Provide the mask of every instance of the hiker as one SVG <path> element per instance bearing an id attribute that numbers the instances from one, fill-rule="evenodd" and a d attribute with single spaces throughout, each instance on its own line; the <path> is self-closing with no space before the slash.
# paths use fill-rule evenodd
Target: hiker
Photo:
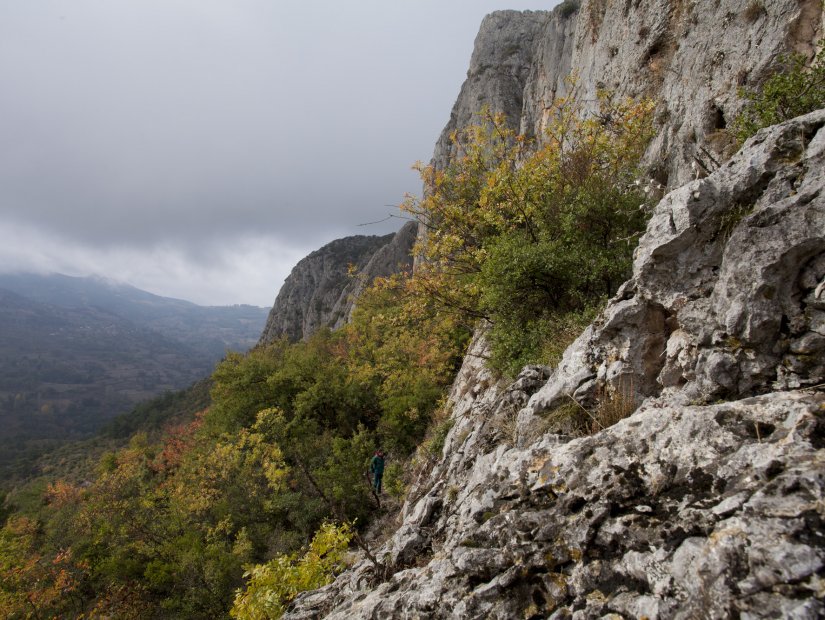
<path id="1" fill-rule="evenodd" d="M 377 495 L 381 493 L 382 480 L 384 469 L 384 452 L 379 449 L 375 453 L 370 462 L 370 473 L 372 474 L 373 484 L 373 488 Z"/>

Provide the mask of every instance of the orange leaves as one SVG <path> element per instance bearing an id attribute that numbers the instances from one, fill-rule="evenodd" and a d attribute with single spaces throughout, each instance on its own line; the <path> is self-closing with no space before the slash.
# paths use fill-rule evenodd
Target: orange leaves
<path id="1" fill-rule="evenodd" d="M 203 415 L 199 414 L 194 421 L 187 424 L 179 424 L 168 429 L 163 447 L 153 466 L 156 472 L 169 472 L 179 467 L 186 454 L 193 446 L 195 439 L 195 433 L 203 426 Z"/>
<path id="2" fill-rule="evenodd" d="M 0 532 L 0 607 L 11 617 L 49 617 L 74 616 L 79 610 L 73 607 L 74 601 L 68 597 L 78 589 L 88 566 L 82 562 L 74 562 L 71 548 L 60 550 L 52 557 L 43 554 L 37 550 L 38 523 L 31 519 L 19 516 L 10 518 Z"/>
<path id="3" fill-rule="evenodd" d="M 80 500 L 82 495 L 82 489 L 76 486 L 62 480 L 58 480 L 48 485 L 45 496 L 46 501 L 51 505 L 58 509 L 77 504 Z"/>

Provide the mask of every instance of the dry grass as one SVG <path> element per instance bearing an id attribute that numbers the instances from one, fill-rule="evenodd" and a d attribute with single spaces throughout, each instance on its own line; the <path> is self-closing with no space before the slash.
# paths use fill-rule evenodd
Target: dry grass
<path id="1" fill-rule="evenodd" d="M 634 381 L 632 376 L 626 375 L 619 378 L 616 384 L 603 389 L 599 399 L 599 404 L 591 419 L 589 427 L 591 433 L 598 432 L 613 425 L 632 414 L 636 409 Z"/>
<path id="2" fill-rule="evenodd" d="M 604 304 L 599 305 L 579 312 L 572 312 L 548 318 L 545 331 L 547 335 L 542 344 L 541 358 L 543 363 L 555 366 L 561 361 L 564 351 L 582 334 L 586 327 L 594 321 L 602 308 Z"/>
<path id="3" fill-rule="evenodd" d="M 518 427 L 517 422 L 519 409 L 512 405 L 500 410 L 496 415 L 489 419 L 489 432 L 495 437 L 500 438 L 499 440 L 515 446 L 518 434 Z"/>
<path id="4" fill-rule="evenodd" d="M 599 390 L 598 401 L 598 406 L 592 411 L 586 408 L 573 398 L 569 397 L 570 402 L 555 409 L 547 417 L 548 425 L 562 430 L 567 433 L 580 436 L 589 435 L 599 432 L 613 425 L 632 414 L 636 409 L 634 381 L 632 376 L 627 375 L 619 378 L 615 385 L 606 385 Z"/>

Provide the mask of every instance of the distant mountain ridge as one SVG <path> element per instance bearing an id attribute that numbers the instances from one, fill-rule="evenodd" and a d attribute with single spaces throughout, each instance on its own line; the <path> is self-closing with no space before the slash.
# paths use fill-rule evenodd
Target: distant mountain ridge
<path id="1" fill-rule="evenodd" d="M 115 284 L 95 278 L 76 278 L 60 275 L 0 274 L 0 478 L 27 473 L 27 462 L 58 443 L 89 436 L 110 419 L 133 408 L 136 404 L 166 392 L 182 389 L 207 376 L 228 350 L 246 350 L 255 344 L 266 317 L 266 309 L 249 306 L 204 308 L 182 300 L 164 298 L 127 285 Z"/>
<path id="2" fill-rule="evenodd" d="M 14 274 L 0 274 L 0 287 L 32 300 L 65 308 L 98 308 L 117 315 L 191 346 L 219 359 L 227 350 L 246 350 L 255 345 L 267 315 L 268 309 L 246 305 L 224 306 L 200 306 L 184 300 L 159 296 L 126 284 L 114 282 L 96 277 L 75 277 L 58 274 L 45 275 L 18 273 Z"/>

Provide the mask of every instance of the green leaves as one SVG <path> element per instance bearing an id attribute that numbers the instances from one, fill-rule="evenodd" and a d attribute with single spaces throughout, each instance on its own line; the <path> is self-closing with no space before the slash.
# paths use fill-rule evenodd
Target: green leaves
<path id="1" fill-rule="evenodd" d="M 820 40 L 818 53 L 808 67 L 808 58 L 800 54 L 779 57 L 779 70 L 768 78 L 760 88 L 753 90 L 740 90 L 740 96 L 746 100 L 746 105 L 733 124 L 733 133 L 740 143 L 761 129 L 790 119 L 803 114 L 825 107 L 825 44 Z"/>
<path id="2" fill-rule="evenodd" d="M 537 148 L 505 127 L 503 118 L 482 112 L 480 124 L 455 135 L 456 144 L 463 154 L 443 170 L 420 168 L 429 193 L 421 202 L 407 201 L 405 208 L 422 221 L 429 231 L 420 251 L 427 261 L 417 269 L 411 288 L 424 304 L 447 311 L 467 322 L 483 317 L 491 323 L 492 367 L 514 375 L 524 363 L 545 361 L 541 354 L 552 333 L 545 331 L 567 314 L 579 315 L 613 293 L 630 272 L 633 247 L 646 222 L 646 197 L 637 184 L 639 161 L 651 136 L 651 101 L 614 100 L 602 93 L 598 112 L 590 115 L 574 101 L 559 101 L 548 114 L 546 134 Z"/>
<path id="3" fill-rule="evenodd" d="M 288 604 L 300 592 L 318 588 L 330 582 L 335 574 L 344 567 L 343 560 L 353 533 L 348 524 L 337 525 L 327 521 L 320 528 L 303 554 L 278 555 L 267 563 L 248 567 L 244 576 L 248 579 L 246 589 L 237 591 L 230 616 L 239 620 L 274 620 L 282 616 Z"/>

